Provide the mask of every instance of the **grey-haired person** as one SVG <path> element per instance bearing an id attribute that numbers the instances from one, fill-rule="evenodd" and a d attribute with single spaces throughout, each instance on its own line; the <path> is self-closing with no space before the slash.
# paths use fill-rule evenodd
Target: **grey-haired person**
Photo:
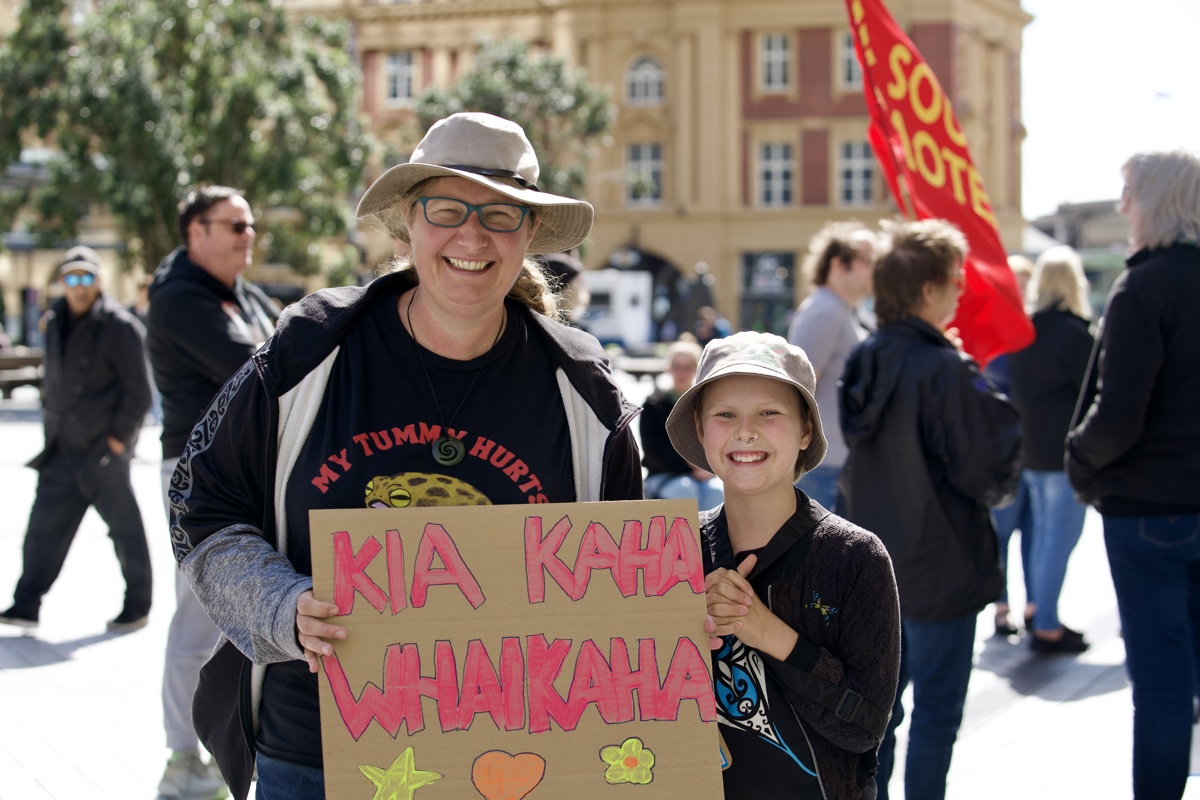
<path id="1" fill-rule="evenodd" d="M 542 268 L 529 256 L 569 250 L 587 239 L 594 215 L 589 203 L 538 190 L 538 157 L 519 125 L 485 113 L 459 113 L 433 124 L 407 163 L 390 168 L 372 184 L 359 203 L 358 217 L 375 221 L 412 250 L 391 271 L 366 286 L 317 291 L 286 309 L 274 336 L 223 388 L 190 439 L 173 484 L 173 539 L 181 570 L 224 635 L 218 650 L 203 670 L 194 708 L 198 727 L 237 798 L 245 798 L 256 765 L 260 799 L 324 797 L 316 666 L 346 631 L 332 620 L 338 607 L 313 597 L 307 514 L 311 509 L 404 505 L 403 473 L 446 478 L 492 504 L 640 499 L 642 490 L 638 453 L 630 425 L 638 409 L 621 395 L 596 338 L 562 323 Z M 392 436 L 408 428 L 430 432 L 426 438 Z M 448 505 L 466 502 L 457 494 L 440 501 Z"/>
<path id="2" fill-rule="evenodd" d="M 1121 167 L 1125 185 L 1119 209 L 1127 218 L 1133 253 L 1110 289 L 1085 386 L 1099 387 L 1094 394 L 1083 394 L 1067 444 L 1066 471 L 1078 496 L 1101 512 L 1109 564 L 1116 592 L 1133 700 L 1133 785 L 1135 798 L 1180 798 L 1188 781 L 1197 662 L 1200 655 L 1200 447 L 1200 226 L 1200 153 L 1182 149 L 1136 153 Z"/>
<path id="3" fill-rule="evenodd" d="M 895 695 L 900 655 L 899 604 L 891 563 L 880 539 L 811 501 L 794 484 L 798 477 L 820 464 L 827 448 L 815 395 L 815 372 L 803 351 L 773 334 L 742 332 L 709 343 L 702 354 L 695 385 L 680 397 L 667 421 L 668 434 L 680 454 L 694 466 L 714 473 L 724 481 L 725 504 L 701 513 L 701 531 L 716 699 L 720 728 L 731 758 L 723 774 L 726 799 L 778 798 L 846 800 L 875 796 L 876 755 Z"/>
<path id="4" fill-rule="evenodd" d="M 43 395 L 45 446 L 29 465 L 38 471 L 38 484 L 23 545 L 21 576 L 14 591 L 14 604 L 0 615 L 0 623 L 36 629 L 42 600 L 60 574 L 70 546 L 88 508 L 93 506 L 107 525 L 126 586 L 123 608 L 108 625 L 110 631 L 130 631 L 146 626 L 152 598 L 151 562 L 143 523 L 130 480 L 130 465 L 142 420 L 150 405 L 150 383 L 145 361 L 144 330 L 140 323 L 101 288 L 100 257 L 92 248 L 81 246 L 68 250 L 56 274 L 65 295 L 52 303 L 47 313 Z"/>

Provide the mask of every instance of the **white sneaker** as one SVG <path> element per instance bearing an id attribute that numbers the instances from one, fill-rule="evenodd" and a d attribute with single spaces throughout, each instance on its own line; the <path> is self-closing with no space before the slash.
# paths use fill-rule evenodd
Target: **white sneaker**
<path id="1" fill-rule="evenodd" d="M 228 790 L 214 763 L 206 765 L 197 750 L 186 750 L 173 752 L 158 788 L 159 800 L 221 800 L 228 797 Z"/>

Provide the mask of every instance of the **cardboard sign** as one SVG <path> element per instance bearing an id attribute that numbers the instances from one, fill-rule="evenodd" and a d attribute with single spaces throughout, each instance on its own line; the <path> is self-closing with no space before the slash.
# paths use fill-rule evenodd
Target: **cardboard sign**
<path id="1" fill-rule="evenodd" d="M 339 800 L 374 800 L 622 798 L 722 798 L 720 759 L 709 651 L 703 625 L 705 610 L 696 505 L 687 501 L 626 502 L 314 511 L 310 514 L 314 591 L 319 599 L 337 602 L 348 634 L 323 661 L 319 677 L 326 794 Z"/>

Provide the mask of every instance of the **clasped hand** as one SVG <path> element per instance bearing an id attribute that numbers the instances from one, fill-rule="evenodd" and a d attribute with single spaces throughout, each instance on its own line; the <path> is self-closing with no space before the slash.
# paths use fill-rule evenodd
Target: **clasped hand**
<path id="1" fill-rule="evenodd" d="M 798 634 L 767 607 L 766 603 L 757 597 L 747 578 L 757 563 L 757 555 L 750 555 L 734 570 L 719 568 L 708 574 L 705 579 L 707 618 L 704 628 L 710 637 L 709 646 L 713 650 L 721 648 L 721 637 L 732 634 L 748 646 L 784 661 L 797 643 Z"/>

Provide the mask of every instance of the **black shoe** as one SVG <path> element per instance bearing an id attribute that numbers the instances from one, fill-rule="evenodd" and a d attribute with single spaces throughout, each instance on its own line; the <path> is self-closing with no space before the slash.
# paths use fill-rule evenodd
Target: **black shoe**
<path id="1" fill-rule="evenodd" d="M 1012 636 L 1016 636 L 1019 634 L 1019 630 L 1011 624 L 1011 622 L 1006 621 L 1002 623 L 998 620 L 995 623 L 995 636 L 1005 638 Z"/>
<path id="2" fill-rule="evenodd" d="M 1031 651 L 1043 654 L 1077 654 L 1088 650 L 1090 646 L 1081 633 L 1063 626 L 1063 637 L 1058 640 L 1049 640 L 1038 638 L 1035 633 L 1031 638 Z"/>
<path id="3" fill-rule="evenodd" d="M 127 610 L 123 610 L 116 618 L 107 623 L 107 630 L 111 632 L 131 632 L 145 627 L 148 623 L 148 614 L 131 612 Z"/>
<path id="4" fill-rule="evenodd" d="M 0 614 L 0 623 L 28 629 L 35 629 L 39 626 L 37 613 L 29 613 L 22 611 L 14 606 Z"/>

